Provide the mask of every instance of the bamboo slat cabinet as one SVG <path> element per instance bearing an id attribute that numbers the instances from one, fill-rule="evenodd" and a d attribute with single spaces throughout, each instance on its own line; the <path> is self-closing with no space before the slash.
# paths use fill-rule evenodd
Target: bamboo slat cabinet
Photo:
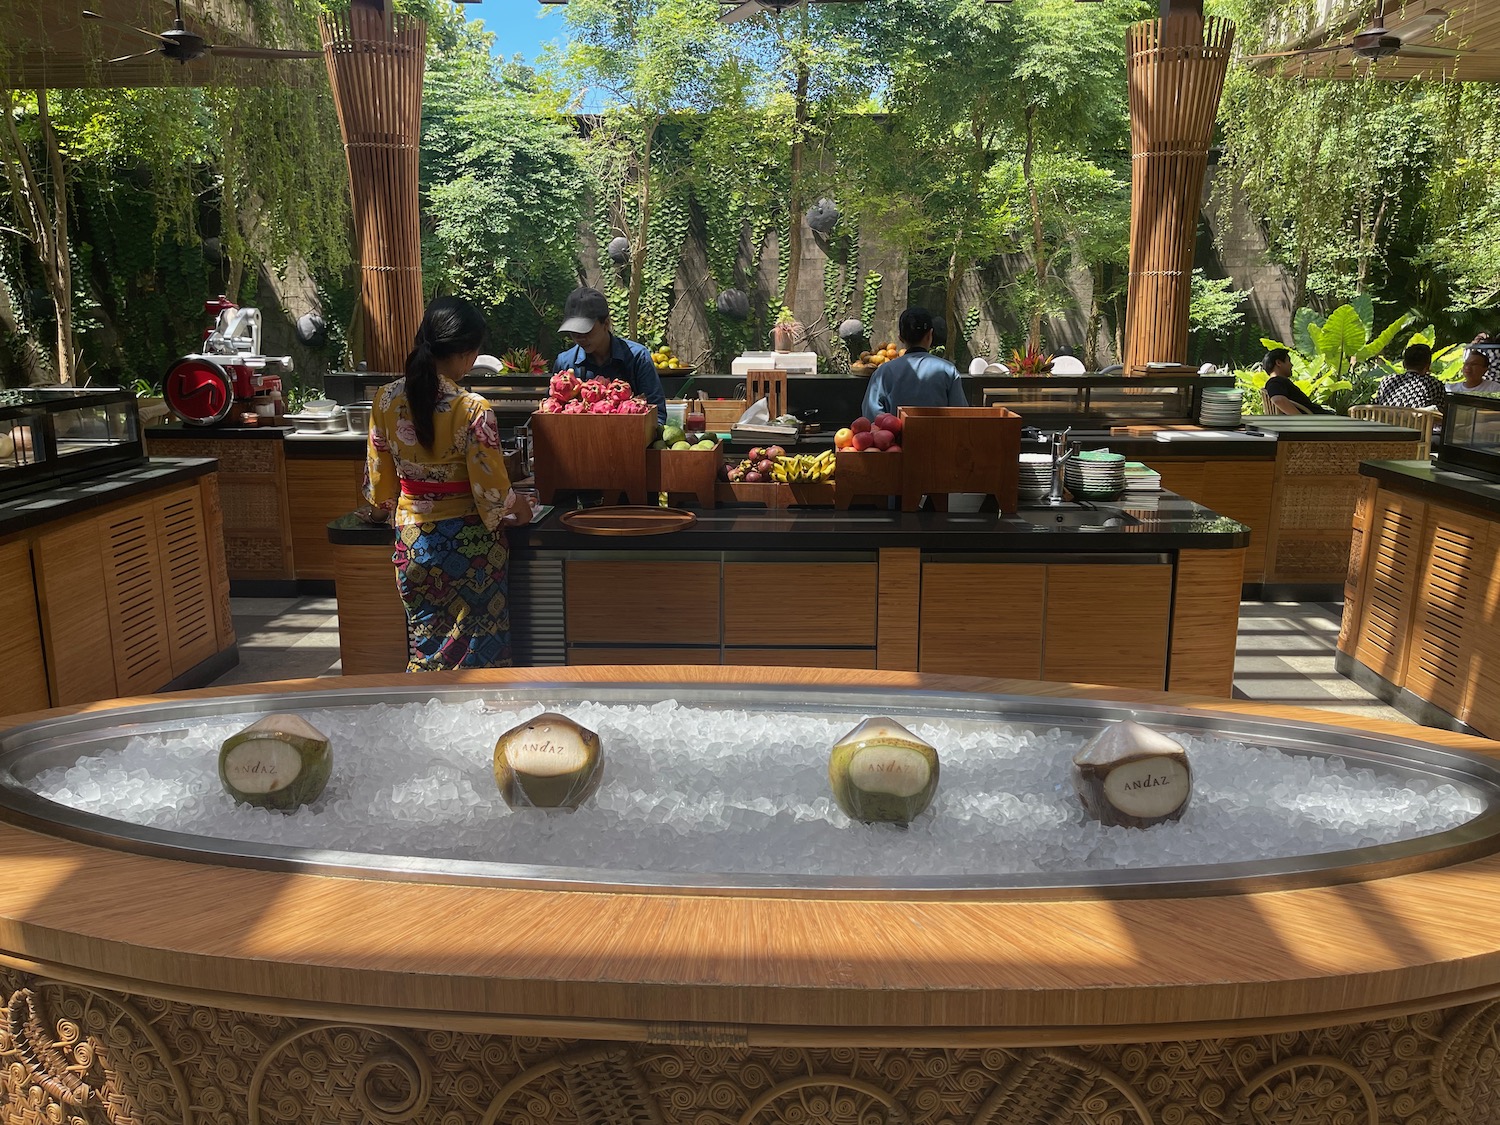
<path id="1" fill-rule="evenodd" d="M 1367 477 L 1355 518 L 1355 550 L 1351 559 L 1337 660 L 1339 669 L 1423 723 L 1467 727 L 1480 732 L 1500 733 L 1500 691 L 1496 687 L 1496 669 L 1500 669 L 1500 519 L 1500 486 L 1417 462 L 1381 462 L 1365 466 Z"/>
<path id="2" fill-rule="evenodd" d="M 117 481 L 120 501 L 64 514 L 0 536 L 0 641 L 6 648 L 0 660 L 0 715 L 25 711 L 41 697 L 53 706 L 204 683 L 237 662 L 219 517 L 217 481 L 210 462 L 188 462 L 172 483 L 140 489 L 135 476 L 168 475 L 161 462 L 89 483 L 90 490 L 107 495 Z"/>

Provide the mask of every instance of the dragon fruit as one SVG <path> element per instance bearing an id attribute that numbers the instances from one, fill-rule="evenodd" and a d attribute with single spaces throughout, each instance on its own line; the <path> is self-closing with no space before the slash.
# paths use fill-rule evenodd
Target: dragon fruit
<path id="1" fill-rule="evenodd" d="M 552 398 L 560 402 L 568 402 L 578 397 L 581 383 L 570 368 L 553 375 L 549 383 L 549 391 Z"/>
<path id="2" fill-rule="evenodd" d="M 581 384 L 579 391 L 579 396 L 582 401 L 590 406 L 607 398 L 607 387 L 605 383 L 595 380 L 590 380 Z"/>
<path id="3" fill-rule="evenodd" d="M 562 412 L 562 404 L 556 399 L 550 397 L 542 402 L 537 409 L 537 413 L 558 413 Z"/>
<path id="4" fill-rule="evenodd" d="M 589 414 L 611 414 L 615 413 L 615 404 L 605 398 L 592 403 L 588 408 Z"/>
<path id="5" fill-rule="evenodd" d="M 606 394 L 608 399 L 617 404 L 627 402 L 633 397 L 634 392 L 629 383 L 623 380 L 616 379 L 608 384 Z"/>
<path id="6" fill-rule="evenodd" d="M 588 412 L 588 405 L 581 400 L 576 399 L 565 404 L 560 413 L 567 414 L 582 414 Z"/>

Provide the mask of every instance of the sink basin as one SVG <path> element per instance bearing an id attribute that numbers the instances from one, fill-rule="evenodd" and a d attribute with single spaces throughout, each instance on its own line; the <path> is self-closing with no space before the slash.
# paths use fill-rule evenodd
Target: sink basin
<path id="1" fill-rule="evenodd" d="M 1016 517 L 1040 528 L 1047 528 L 1087 530 L 1114 530 L 1139 525 L 1141 521 L 1117 508 L 1075 502 L 1052 506 L 1023 508 L 1016 513 Z"/>

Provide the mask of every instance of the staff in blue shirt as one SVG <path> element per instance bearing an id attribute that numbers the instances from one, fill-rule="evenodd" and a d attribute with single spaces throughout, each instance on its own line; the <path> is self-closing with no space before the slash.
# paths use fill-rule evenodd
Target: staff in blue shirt
<path id="1" fill-rule="evenodd" d="M 575 347 L 558 354 L 553 366 L 553 373 L 571 368 L 579 379 L 623 380 L 629 383 L 634 392 L 656 406 L 660 424 L 666 421 L 666 396 L 649 350 L 642 344 L 613 335 L 608 304 L 603 292 L 589 287 L 579 287 L 570 293 L 565 304 L 564 319 L 558 331 L 574 339 Z"/>
<path id="2" fill-rule="evenodd" d="M 895 414 L 900 407 L 969 406 L 962 380 L 953 364 L 930 353 L 934 332 L 934 318 L 927 308 L 913 306 L 902 312 L 898 327 L 899 334 L 907 349 L 905 354 L 882 363 L 872 375 L 863 400 L 862 414 L 872 420 L 881 413 Z"/>

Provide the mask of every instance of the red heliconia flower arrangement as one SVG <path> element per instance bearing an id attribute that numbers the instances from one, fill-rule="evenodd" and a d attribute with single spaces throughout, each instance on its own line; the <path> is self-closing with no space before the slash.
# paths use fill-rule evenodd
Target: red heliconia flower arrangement
<path id="1" fill-rule="evenodd" d="M 553 375 L 549 383 L 549 396 L 537 409 L 541 413 L 578 414 L 646 414 L 655 408 L 642 397 L 635 395 L 629 383 L 623 380 L 606 381 L 596 380 L 580 381 L 570 368 Z"/>

